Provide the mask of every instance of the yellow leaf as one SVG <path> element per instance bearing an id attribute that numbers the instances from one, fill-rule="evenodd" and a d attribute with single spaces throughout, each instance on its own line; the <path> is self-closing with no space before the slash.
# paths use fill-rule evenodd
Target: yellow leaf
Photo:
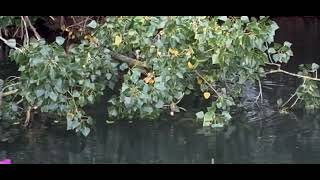
<path id="1" fill-rule="evenodd" d="M 188 48 L 190 49 L 186 49 L 186 54 L 187 56 L 191 56 L 194 52 L 192 48 Z"/>
<path id="2" fill-rule="evenodd" d="M 202 84 L 203 82 L 204 81 L 200 78 L 197 78 L 197 82 L 198 84 Z"/>
<path id="3" fill-rule="evenodd" d="M 209 98 L 211 94 L 208 92 L 206 92 L 203 94 L 205 99 L 209 99 Z"/>
<path id="4" fill-rule="evenodd" d="M 194 69 L 194 66 L 189 60 L 188 65 L 189 70 L 190 69 Z"/>
<path id="5" fill-rule="evenodd" d="M 148 72 L 147 77 L 144 78 L 145 83 L 149 84 L 153 84 L 154 82 L 154 73 L 149 73 Z"/>
<path id="6" fill-rule="evenodd" d="M 122 41 L 122 37 L 117 35 L 115 38 L 115 40 L 114 44 L 117 46 L 119 46 Z"/>
<path id="7" fill-rule="evenodd" d="M 161 56 L 161 52 L 157 50 L 157 56 L 160 57 Z"/>
<path id="8" fill-rule="evenodd" d="M 169 49 L 169 53 L 170 53 L 175 57 L 179 55 L 179 54 L 178 50 L 170 48 Z"/>

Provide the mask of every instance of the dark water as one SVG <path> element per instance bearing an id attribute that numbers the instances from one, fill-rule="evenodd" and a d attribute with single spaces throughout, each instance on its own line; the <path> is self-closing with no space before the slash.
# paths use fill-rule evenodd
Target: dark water
<path id="1" fill-rule="evenodd" d="M 180 114 L 175 118 L 164 116 L 158 121 L 135 121 L 131 123 L 123 122 L 112 124 L 105 124 L 105 107 L 100 104 L 88 110 L 97 121 L 96 128 L 86 140 L 64 130 L 65 128 L 57 124 L 47 129 L 33 129 L 28 131 L 23 139 L 11 144 L 0 144 L 0 156 L 12 159 L 14 163 L 70 163 L 74 164 L 81 163 L 173 163 L 177 164 L 184 163 L 206 164 L 237 163 L 320 163 L 320 113 L 301 110 L 288 113 L 280 113 L 275 102 L 281 97 L 286 100 L 299 84 L 299 80 L 282 75 L 275 75 L 263 81 L 263 87 L 264 103 L 258 105 L 252 102 L 258 94 L 258 88 L 254 86 L 248 86 L 244 100 L 245 110 L 234 115 L 233 123 L 227 129 L 209 129 L 195 126 L 192 121 L 194 113 Z M 278 33 L 277 42 L 287 40 L 292 42 L 295 55 L 294 59 L 286 68 L 294 72 L 299 63 L 310 63 L 319 61 L 320 53 L 316 48 L 320 48 L 320 36 L 318 19 L 289 18 L 277 20 L 281 29 Z M 196 111 L 195 107 L 189 110 Z"/>

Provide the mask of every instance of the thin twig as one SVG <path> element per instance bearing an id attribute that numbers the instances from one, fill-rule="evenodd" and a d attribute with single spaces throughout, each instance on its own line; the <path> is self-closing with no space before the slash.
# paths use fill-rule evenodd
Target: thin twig
<path id="1" fill-rule="evenodd" d="M 279 67 L 277 68 L 280 69 L 281 67 L 281 65 L 280 64 L 272 63 L 266 63 L 264 64 L 271 65 Z"/>
<path id="2" fill-rule="evenodd" d="M 19 82 L 17 83 L 11 84 L 6 86 L 2 88 L 2 92 L 6 89 L 13 86 L 18 85 L 21 83 Z"/>
<path id="3" fill-rule="evenodd" d="M 297 95 L 297 91 L 281 106 L 282 107 L 283 107 L 288 104 L 291 100 L 291 99 Z M 298 98 L 297 97 L 297 99 L 298 99 Z"/>
<path id="4" fill-rule="evenodd" d="M 217 96 L 221 97 L 220 96 L 220 95 L 217 91 L 216 89 L 215 91 L 215 88 L 201 75 L 196 69 L 195 72 L 209 87 L 217 94 Z"/>
<path id="5" fill-rule="evenodd" d="M 289 103 L 292 99 L 294 97 L 297 95 L 298 91 L 299 88 L 297 88 L 294 94 L 280 107 L 283 107 Z M 302 84 L 303 86 L 305 84 L 306 80 L 305 78 Z M 296 103 L 299 98 L 298 97 L 293 105 L 296 104 Z M 293 107 L 292 104 L 290 108 Z"/>
<path id="6" fill-rule="evenodd" d="M 7 77 L 5 81 L 9 81 L 10 82 L 10 81 L 13 81 L 17 79 L 20 79 L 20 77 L 17 77 L 17 76 L 9 76 L 8 78 Z M 11 80 L 10 78 L 12 78 Z M 10 80 L 9 79 L 10 79 Z"/>
<path id="7" fill-rule="evenodd" d="M 23 102 L 23 98 L 20 99 L 22 100 L 20 100 L 16 103 L 17 105 Z"/>
<path id="8" fill-rule="evenodd" d="M 27 21 L 30 27 L 34 33 L 34 34 L 36 37 L 38 41 L 42 38 L 41 37 L 36 30 L 36 29 L 32 24 L 28 16 L 25 16 L 26 23 Z"/>
<path id="9" fill-rule="evenodd" d="M 29 38 L 27 25 L 25 20 L 23 16 L 21 16 L 21 19 L 24 25 L 24 27 L 26 34 L 26 42 L 28 46 L 29 44 Z"/>
<path id="10" fill-rule="evenodd" d="M 13 37 L 15 37 L 19 31 L 20 29 L 20 27 L 17 27 L 17 29 L 13 35 Z"/>
<path id="11" fill-rule="evenodd" d="M 294 103 L 290 106 L 290 109 L 297 103 L 300 98 L 297 98 Z"/>
<path id="12" fill-rule="evenodd" d="M 306 76 L 292 73 L 285 71 L 281 69 L 276 69 L 278 70 L 272 70 L 268 72 L 266 72 L 266 74 L 281 73 L 287 74 L 293 76 L 301 78 L 304 78 L 309 80 L 320 81 L 320 79 L 311 77 L 310 76 Z"/>
<path id="13" fill-rule="evenodd" d="M 8 96 L 14 94 L 15 94 L 19 91 L 18 90 L 17 88 L 16 90 L 14 90 L 2 93 L 2 97 Z"/>

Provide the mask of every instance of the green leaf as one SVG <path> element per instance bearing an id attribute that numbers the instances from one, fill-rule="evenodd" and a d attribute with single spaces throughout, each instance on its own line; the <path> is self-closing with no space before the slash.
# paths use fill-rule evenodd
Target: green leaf
<path id="1" fill-rule="evenodd" d="M 181 72 L 177 72 L 176 75 L 181 79 L 183 79 L 183 76 Z"/>
<path id="2" fill-rule="evenodd" d="M 232 118 L 230 114 L 228 113 L 230 112 L 224 111 L 223 110 L 222 114 L 225 118 L 226 120 L 230 120 Z"/>
<path id="3" fill-rule="evenodd" d="M 199 119 L 203 119 L 204 117 L 204 113 L 205 112 L 201 111 L 197 113 L 196 112 L 196 117 Z"/>
<path id="4" fill-rule="evenodd" d="M 90 117 L 89 116 L 86 122 L 90 125 L 93 125 L 93 119 Z"/>
<path id="5" fill-rule="evenodd" d="M 285 41 L 284 44 L 284 46 L 286 46 L 290 48 L 292 44 L 293 43 L 291 43 L 287 41 Z"/>
<path id="6" fill-rule="evenodd" d="M 52 92 L 51 93 L 50 91 L 49 96 L 53 101 L 56 101 L 58 97 L 56 93 Z"/>
<path id="7" fill-rule="evenodd" d="M 57 36 L 55 41 L 58 45 L 62 46 L 60 45 L 64 44 L 65 40 L 63 37 L 59 36 Z"/>
<path id="8" fill-rule="evenodd" d="M 39 97 L 45 94 L 45 91 L 41 89 L 40 90 L 36 90 L 36 96 Z"/>
<path id="9" fill-rule="evenodd" d="M 158 83 L 157 82 L 154 86 L 155 88 L 161 91 L 164 91 L 166 89 L 164 83 L 162 82 Z"/>
<path id="10" fill-rule="evenodd" d="M 76 127 L 80 126 L 81 123 L 76 119 L 75 118 L 72 122 L 71 127 L 73 129 L 78 128 Z"/>
<path id="11" fill-rule="evenodd" d="M 20 66 L 18 70 L 18 71 L 23 72 L 25 70 L 25 66 Z"/>
<path id="12" fill-rule="evenodd" d="M 212 64 L 218 64 L 219 63 L 218 59 L 218 55 L 217 54 L 213 54 L 212 57 Z"/>
<path id="13" fill-rule="evenodd" d="M 92 95 L 89 95 L 87 98 L 90 103 L 93 103 L 94 101 L 94 99 Z"/>
<path id="14" fill-rule="evenodd" d="M 80 93 L 76 90 L 74 91 L 73 92 L 72 97 L 80 97 Z"/>
<path id="15" fill-rule="evenodd" d="M 119 68 L 119 69 L 123 71 L 127 69 L 128 69 L 128 64 L 126 63 L 122 63 Z"/>
<path id="16" fill-rule="evenodd" d="M 161 101 L 158 101 L 155 105 L 155 107 L 161 109 L 159 108 L 163 108 L 164 102 L 160 100 Z"/>
<path id="17" fill-rule="evenodd" d="M 87 26 L 94 29 L 97 27 L 97 22 L 94 20 L 92 20 Z"/>
<path id="18" fill-rule="evenodd" d="M 19 111 L 18 110 L 18 106 L 17 105 L 13 103 L 11 106 L 11 109 L 15 112 Z"/>
<path id="19" fill-rule="evenodd" d="M 5 42 L 8 46 L 12 48 L 16 48 L 16 40 L 14 39 L 10 39 Z"/>
<path id="20" fill-rule="evenodd" d="M 248 16 L 241 16 L 240 20 L 241 18 L 241 21 L 248 22 L 249 22 L 249 20 Z"/>
<path id="21" fill-rule="evenodd" d="M 222 21 L 227 21 L 228 19 L 228 17 L 226 16 L 219 16 L 218 19 Z"/>
<path id="22" fill-rule="evenodd" d="M 68 121 L 72 121 L 74 117 L 74 114 L 70 113 L 67 113 L 67 117 L 66 117 Z"/>
<path id="23" fill-rule="evenodd" d="M 273 54 L 276 53 L 276 50 L 273 48 L 269 48 L 268 51 L 269 54 Z"/>
<path id="24" fill-rule="evenodd" d="M 112 76 L 112 74 L 111 73 L 107 73 L 106 76 L 107 80 L 110 80 Z"/>
<path id="25" fill-rule="evenodd" d="M 317 71 L 319 69 L 319 65 L 315 63 L 312 63 L 312 71 Z"/>
<path id="26" fill-rule="evenodd" d="M 209 121 L 210 123 L 213 119 L 213 112 L 209 111 L 210 112 L 206 112 L 204 116 L 204 121 Z"/>
<path id="27" fill-rule="evenodd" d="M 145 107 L 144 110 L 148 113 L 152 113 L 153 112 L 153 108 L 151 107 Z"/>
<path id="28" fill-rule="evenodd" d="M 273 54 L 273 56 L 272 57 L 275 62 L 279 62 L 281 59 L 280 55 L 278 54 Z"/>
<path id="29" fill-rule="evenodd" d="M 90 132 L 90 128 L 86 127 L 82 128 L 81 127 L 81 132 L 86 138 Z"/>
<path id="30" fill-rule="evenodd" d="M 127 107 L 129 106 L 131 102 L 131 98 L 129 97 L 124 97 L 124 102 Z"/>
<path id="31" fill-rule="evenodd" d="M 282 46 L 282 45 L 278 43 L 274 43 L 274 48 L 275 50 L 279 50 Z"/>

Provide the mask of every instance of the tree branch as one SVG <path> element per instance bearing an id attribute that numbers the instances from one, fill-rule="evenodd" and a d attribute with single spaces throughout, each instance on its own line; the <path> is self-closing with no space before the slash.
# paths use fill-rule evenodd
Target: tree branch
<path id="1" fill-rule="evenodd" d="M 297 74 L 291 73 L 287 71 L 285 71 L 281 69 L 276 69 L 278 70 L 272 70 L 268 72 L 266 72 L 266 76 L 268 74 L 278 73 L 282 73 L 290 75 L 295 77 L 304 78 L 309 80 L 320 81 L 320 79 L 311 77 L 310 76 L 306 76 Z"/>
<path id="2" fill-rule="evenodd" d="M 2 97 L 8 96 L 14 94 L 18 92 L 18 89 L 14 90 L 2 93 Z"/>
<path id="3" fill-rule="evenodd" d="M 28 16 L 24 16 L 26 22 L 27 22 L 34 33 L 35 37 L 36 35 L 37 40 L 40 40 L 41 38 L 41 37 L 36 30 L 36 29 L 32 24 Z"/>
<path id="4" fill-rule="evenodd" d="M 220 95 L 217 91 L 204 77 L 196 70 L 195 69 L 195 73 L 209 86 L 217 95 L 218 96 L 220 97 Z"/>
<path id="5" fill-rule="evenodd" d="M 116 53 L 112 51 L 110 51 L 111 57 L 116 60 L 120 61 L 125 62 L 132 66 L 136 66 L 141 67 L 146 69 L 150 68 L 146 65 L 147 64 L 143 62 L 129 57 Z"/>

